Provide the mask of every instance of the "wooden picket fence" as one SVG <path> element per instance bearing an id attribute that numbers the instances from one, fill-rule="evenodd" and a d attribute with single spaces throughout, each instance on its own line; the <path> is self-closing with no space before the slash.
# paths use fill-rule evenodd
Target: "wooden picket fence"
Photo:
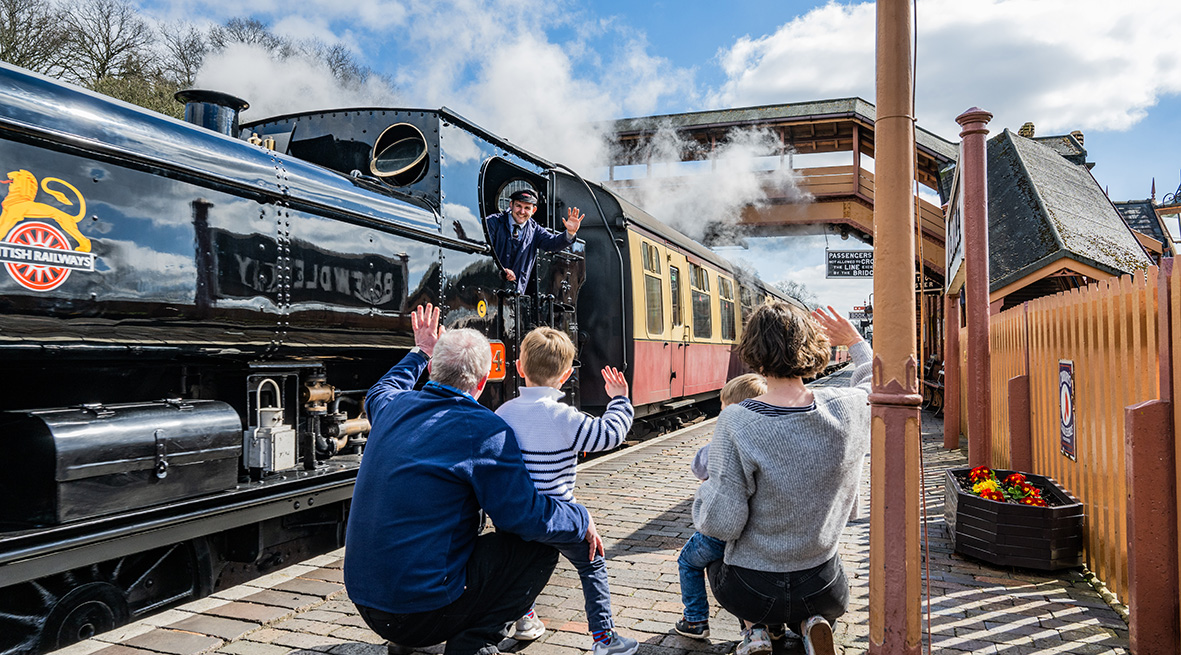
<path id="1" fill-rule="evenodd" d="M 1119 597 L 1124 599 L 1128 586 L 1126 489 L 1124 449 L 1124 407 L 1159 397 L 1157 268 L 1153 268 L 1029 302 L 993 316 L 990 324 L 992 407 L 992 465 L 1009 469 L 1010 455 L 1008 386 L 1011 377 L 1029 374 L 1033 472 L 1054 477 L 1084 503 L 1086 512 L 1085 555 L 1087 566 Z M 1072 363 L 1074 387 L 1074 459 L 1062 453 L 1060 362 Z M 1173 273 L 1172 295 L 1181 294 L 1181 266 Z M 1174 314 L 1181 310 L 1181 298 L 1170 304 Z"/>

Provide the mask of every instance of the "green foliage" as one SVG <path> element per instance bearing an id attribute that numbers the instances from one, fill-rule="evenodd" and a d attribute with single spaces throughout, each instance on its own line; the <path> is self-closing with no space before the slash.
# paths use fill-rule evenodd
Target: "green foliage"
<path id="1" fill-rule="evenodd" d="M 142 75 L 108 76 L 97 81 L 92 87 L 94 91 L 176 118 L 183 118 L 184 105 L 174 99 L 174 94 L 181 89 L 181 86 L 157 73 L 149 76 Z"/>

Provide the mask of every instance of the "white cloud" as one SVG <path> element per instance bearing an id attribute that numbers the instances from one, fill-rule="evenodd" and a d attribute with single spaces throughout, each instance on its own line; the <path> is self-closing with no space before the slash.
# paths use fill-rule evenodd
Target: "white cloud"
<path id="1" fill-rule="evenodd" d="M 1114 3 L 1092 0 L 918 0 L 916 15 L 918 30 L 917 111 L 921 125 L 952 138 L 959 130 L 951 119 L 976 104 L 994 113 L 992 131 L 1033 121 L 1041 135 L 1072 130 L 1126 130 L 1139 121 L 1161 96 L 1181 93 L 1181 55 L 1172 39 L 1162 38 L 1161 25 L 1181 24 L 1181 3 L 1152 0 L 1130 0 Z M 783 25 L 773 34 L 759 38 L 743 37 L 718 55 L 728 80 L 710 97 L 714 106 L 737 106 L 859 96 L 874 102 L 874 3 L 839 4 L 831 2 Z"/>

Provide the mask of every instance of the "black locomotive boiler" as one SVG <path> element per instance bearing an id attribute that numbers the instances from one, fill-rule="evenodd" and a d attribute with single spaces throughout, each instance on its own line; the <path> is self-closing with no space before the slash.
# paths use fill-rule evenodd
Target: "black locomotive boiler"
<path id="1" fill-rule="evenodd" d="M 522 334 L 537 324 L 568 331 L 578 345 L 582 372 L 626 366 L 640 417 L 667 424 L 715 394 L 732 368 L 728 346 L 740 335 L 743 311 L 768 291 L 712 253 L 559 164 L 535 156 L 447 111 L 365 108 L 282 116 L 238 126 L 242 101 L 219 93 L 189 92 L 185 123 L 0 63 L 0 368 L 0 440 L 12 463 L 0 483 L 0 653 L 30 653 L 51 650 L 149 613 L 342 545 L 352 487 L 369 426 L 362 409 L 365 390 L 413 345 L 408 312 L 426 301 L 443 307 L 446 325 L 478 328 L 494 342 L 494 380 L 481 400 L 492 407 L 517 393 L 512 361 Z M 527 186 L 542 195 L 536 219 L 560 231 L 558 215 L 573 205 L 587 213 L 578 241 L 569 250 L 542 254 L 525 295 L 505 289 L 479 217 L 503 209 L 511 192 Z M 565 388 L 573 402 L 592 411 L 606 403 L 596 373 L 584 384 L 576 374 Z M 661 352 L 709 346 L 706 357 L 672 357 L 663 371 Z M 679 265 L 688 278 L 669 278 Z"/>

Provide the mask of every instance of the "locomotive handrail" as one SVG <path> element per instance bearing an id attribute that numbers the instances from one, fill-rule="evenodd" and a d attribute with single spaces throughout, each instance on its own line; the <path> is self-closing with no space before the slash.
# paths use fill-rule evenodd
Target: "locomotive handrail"
<path id="1" fill-rule="evenodd" d="M 161 169 L 206 183 L 236 191 L 245 197 L 262 202 L 285 202 L 293 208 L 311 210 L 322 215 L 329 216 L 370 227 L 379 227 L 387 231 L 471 253 L 489 252 L 489 246 L 485 244 L 478 245 L 400 223 L 385 221 L 360 213 L 290 194 L 290 190 L 271 189 L 208 171 L 179 165 L 169 160 L 154 157 L 98 141 L 0 116 L 0 129 L 32 139 L 46 141 L 62 146 L 72 154 L 109 160 L 118 163 L 133 163 L 148 170 Z M 311 166 L 315 165 L 297 160 Z"/>

